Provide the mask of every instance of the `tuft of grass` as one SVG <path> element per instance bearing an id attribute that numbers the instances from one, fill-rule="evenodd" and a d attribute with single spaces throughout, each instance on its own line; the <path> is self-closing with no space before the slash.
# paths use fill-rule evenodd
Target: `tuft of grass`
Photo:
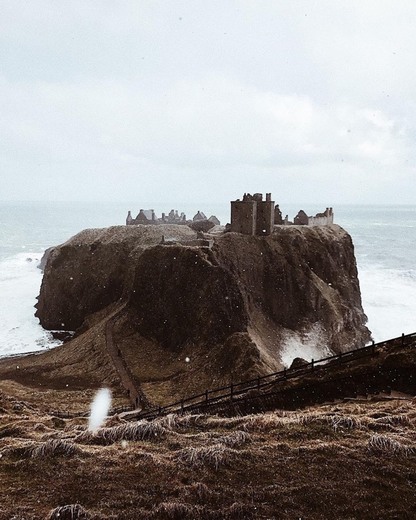
<path id="1" fill-rule="evenodd" d="M 188 495 L 192 497 L 196 497 L 199 501 L 206 501 L 211 497 L 212 493 L 210 489 L 205 483 L 201 482 L 196 482 L 186 487 L 185 493 Z"/>
<path id="2" fill-rule="evenodd" d="M 244 424 L 247 420 L 246 416 L 225 417 L 215 416 L 206 416 L 206 425 L 210 428 L 215 428 L 232 429 L 236 427 Z"/>
<path id="3" fill-rule="evenodd" d="M 249 442 L 250 442 L 251 438 L 249 432 L 238 430 L 228 435 L 222 436 L 216 439 L 218 442 L 228 447 L 233 448 L 239 447 Z"/>
<path id="4" fill-rule="evenodd" d="M 46 520 L 91 520 L 91 515 L 79 504 L 71 504 L 57 507 L 49 512 L 45 519 Z"/>
<path id="5" fill-rule="evenodd" d="M 398 426 L 407 426 L 411 425 L 411 423 L 409 419 L 406 415 L 402 414 L 398 414 L 400 415 L 386 415 L 386 416 L 375 419 L 375 423 L 383 425 Z"/>
<path id="6" fill-rule="evenodd" d="M 178 502 L 163 502 L 156 507 L 152 509 L 152 518 L 171 520 L 185 520 L 189 519 L 200 518 L 202 513 L 202 507 L 192 505 L 184 503 Z"/>
<path id="7" fill-rule="evenodd" d="M 169 414 L 153 420 L 163 427 L 169 430 L 173 431 L 182 428 L 190 428 L 198 426 L 205 420 L 206 416 L 202 414 L 186 414 L 182 415 L 174 414 Z"/>
<path id="8" fill-rule="evenodd" d="M 350 430 L 355 429 L 362 429 L 363 425 L 360 419 L 354 417 L 346 416 L 340 416 L 336 415 L 328 417 L 328 421 L 333 427 L 334 431 L 338 431 L 338 429 L 346 429 Z"/>
<path id="9" fill-rule="evenodd" d="M 51 439 L 34 447 L 30 451 L 30 457 L 35 458 L 62 456 L 69 457 L 79 453 L 79 450 L 74 444 L 61 439 Z"/>
<path id="10" fill-rule="evenodd" d="M 155 419 L 154 418 L 153 422 L 157 422 L 160 426 L 169 430 L 174 430 L 178 428 L 184 424 L 182 420 L 185 416 L 182 417 L 177 414 L 172 413 Z M 186 416 L 188 418 L 192 416 Z"/>
<path id="11" fill-rule="evenodd" d="M 244 430 L 248 431 L 257 432 L 267 432 L 273 429 L 284 427 L 293 424 L 299 424 L 300 420 L 299 416 L 295 415 L 290 417 L 284 416 L 280 416 L 270 413 L 265 414 L 258 414 L 244 417 L 245 420 L 243 426 Z"/>
<path id="12" fill-rule="evenodd" d="M 230 507 L 224 508 L 221 512 L 222 516 L 220 518 L 228 520 L 235 520 L 240 519 L 249 520 L 254 518 L 253 512 L 251 507 L 243 503 L 235 502 Z"/>
<path id="13" fill-rule="evenodd" d="M 378 454 L 382 454 L 407 457 L 415 454 L 415 450 L 413 447 L 402 444 L 401 442 L 391 437 L 384 435 L 372 435 L 368 441 L 368 448 L 370 452 Z"/>
<path id="14" fill-rule="evenodd" d="M 7 446 L 0 451 L 0 457 L 8 457 L 19 460 L 23 459 L 32 458 L 55 457 L 63 456 L 68 457 L 78 454 L 82 451 L 71 442 L 60 439 L 50 439 L 42 443 L 28 442 L 23 443 L 19 442 L 13 446 Z"/>
<path id="15" fill-rule="evenodd" d="M 221 465 L 227 465 L 237 452 L 221 443 L 217 443 L 210 446 L 196 447 L 187 447 L 177 452 L 177 459 L 184 464 L 195 467 L 199 467 L 207 465 L 213 467 L 217 471 Z"/>
<path id="16" fill-rule="evenodd" d="M 123 440 L 128 441 L 157 440 L 161 439 L 168 432 L 158 421 L 152 421 L 142 420 L 135 423 L 126 423 L 110 428 L 102 428 L 93 433 L 85 431 L 79 435 L 76 439 L 79 442 L 94 444 L 98 444 L 109 445 Z"/>

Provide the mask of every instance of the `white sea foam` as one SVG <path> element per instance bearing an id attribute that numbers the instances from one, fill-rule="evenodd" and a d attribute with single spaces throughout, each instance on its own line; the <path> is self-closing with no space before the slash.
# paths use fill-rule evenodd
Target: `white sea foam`
<path id="1" fill-rule="evenodd" d="M 359 269 L 359 275 L 363 306 L 368 318 L 368 327 L 372 333 L 375 342 L 399 336 L 403 333 L 408 334 L 416 331 L 415 313 L 416 291 L 416 270 L 404 270 L 365 266 Z"/>
<path id="2" fill-rule="evenodd" d="M 403 333 L 408 334 L 416 331 L 415 311 L 416 293 L 416 270 L 387 269 L 379 265 L 371 267 L 367 265 L 359 269 L 359 276 L 363 307 L 368 319 L 367 325 L 375 342 L 381 341 L 399 336 Z M 325 340 L 318 326 L 303 336 L 288 332 L 283 342 L 283 350 L 281 354 L 282 361 L 285 366 L 289 366 L 295 357 L 302 357 L 308 361 L 325 357 L 332 354 L 325 346 Z"/>
<path id="3" fill-rule="evenodd" d="M 315 326 L 306 333 L 302 335 L 292 331 L 287 330 L 282 342 L 283 346 L 281 354 L 281 359 L 284 366 L 289 367 L 294 359 L 298 357 L 302 358 L 308 361 L 320 359 L 329 356 L 333 354 L 327 346 L 325 336 L 319 324 L 315 324 Z"/>
<path id="4" fill-rule="evenodd" d="M 40 325 L 38 320 L 34 315 L 34 307 L 39 290 L 42 277 L 42 273 L 37 267 L 43 253 L 26 251 L 0 261 L 0 356 L 46 349 L 58 345 L 60 341 L 54 340 L 50 332 L 44 330 Z"/>

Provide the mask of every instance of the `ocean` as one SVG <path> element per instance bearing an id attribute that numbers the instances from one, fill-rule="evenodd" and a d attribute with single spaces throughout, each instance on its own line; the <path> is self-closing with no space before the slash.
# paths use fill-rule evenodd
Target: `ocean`
<path id="1" fill-rule="evenodd" d="M 51 348 L 60 343 L 53 339 L 50 333 L 42 329 L 34 315 L 34 307 L 41 283 L 42 273 L 37 267 L 45 248 L 64 242 L 82 229 L 124 224 L 127 210 L 131 209 L 134 216 L 139 208 L 135 204 L 111 203 L 82 203 L 0 202 L 0 356 Z M 340 206 L 334 208 L 335 222 L 343 227 L 351 234 L 355 247 L 364 310 L 368 317 L 368 325 L 376 342 L 416 330 L 414 315 L 416 300 L 416 206 Z M 191 216 L 198 210 L 204 211 L 207 215 L 216 214 L 223 224 L 229 221 L 229 205 L 225 204 L 201 204 L 197 205 L 181 204 L 174 208 Z M 301 207 L 310 215 L 322 210 L 321 206 L 281 205 L 282 212 L 292 218 Z M 167 212 L 175 206 L 168 204 L 154 208 L 158 216 L 163 211 Z"/>

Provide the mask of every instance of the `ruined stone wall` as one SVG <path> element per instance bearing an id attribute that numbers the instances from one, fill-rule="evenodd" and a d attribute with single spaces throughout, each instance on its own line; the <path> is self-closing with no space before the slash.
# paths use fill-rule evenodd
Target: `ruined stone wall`
<path id="1" fill-rule="evenodd" d="M 231 231 L 248 235 L 256 235 L 257 206 L 257 201 L 231 201 Z"/>
<path id="2" fill-rule="evenodd" d="M 332 208 L 326 208 L 325 212 L 316 215 L 308 218 L 308 225 L 311 226 L 315 226 L 330 225 L 334 223 L 334 216 Z"/>
<path id="3" fill-rule="evenodd" d="M 309 217 L 308 221 L 308 225 L 310 226 L 314 226 L 329 225 L 333 224 L 333 215 L 328 215 L 330 216 L 316 217 L 318 216 L 313 217 Z"/>
<path id="4" fill-rule="evenodd" d="M 256 235 L 269 235 L 272 233 L 274 222 L 274 201 L 263 201 L 261 202 L 257 202 L 257 207 L 256 230 Z"/>

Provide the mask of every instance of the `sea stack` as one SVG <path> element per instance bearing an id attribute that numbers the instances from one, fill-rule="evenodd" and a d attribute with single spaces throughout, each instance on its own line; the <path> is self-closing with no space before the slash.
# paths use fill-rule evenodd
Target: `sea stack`
<path id="1" fill-rule="evenodd" d="M 207 237 L 199 245 L 196 232 L 184 225 L 122 226 L 84 231 L 50 252 L 45 268 L 36 314 L 46 329 L 78 329 L 77 341 L 99 322 L 114 318 L 114 341 L 151 402 L 170 402 L 177 397 L 204 390 L 214 384 L 261 375 L 283 368 L 283 357 L 288 341 L 299 341 L 313 337 L 322 354 L 343 352 L 362 346 L 370 339 L 362 306 L 353 245 L 350 235 L 338 225 L 278 225 L 267 235 L 251 235 L 233 232 Z"/>

